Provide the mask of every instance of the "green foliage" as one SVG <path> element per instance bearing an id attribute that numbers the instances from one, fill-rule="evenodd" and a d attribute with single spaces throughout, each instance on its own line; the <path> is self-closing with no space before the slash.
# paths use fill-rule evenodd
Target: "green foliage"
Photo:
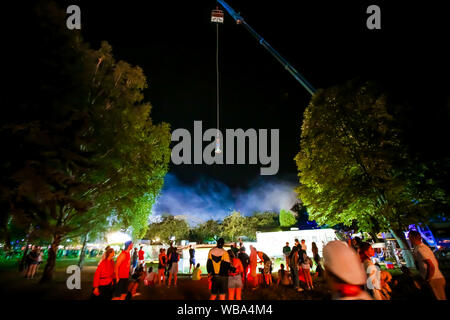
<path id="1" fill-rule="evenodd" d="M 226 241 L 236 241 L 241 236 L 247 235 L 248 231 L 248 223 L 245 217 L 241 215 L 241 213 L 236 211 L 232 211 L 229 215 L 225 217 L 222 223 L 222 231 L 223 229 L 222 235 Z"/>
<path id="2" fill-rule="evenodd" d="M 116 224 L 123 228 L 131 228 L 136 238 L 144 234 L 152 206 L 163 184 L 170 157 L 170 132 L 168 124 L 153 125 L 150 115 L 151 105 L 143 101 L 143 91 L 147 85 L 142 69 L 114 59 L 111 47 L 104 41 L 99 50 L 90 49 L 81 39 L 80 34 L 65 27 L 65 13 L 50 2 L 41 4 L 27 13 L 36 26 L 33 30 L 28 30 L 21 41 L 25 44 L 34 44 L 37 38 L 40 42 L 18 65 L 17 74 L 32 74 L 30 78 L 18 85 L 22 93 L 16 96 L 15 104 L 0 122 L 0 136 L 8 151 L 1 160 L 0 203 L 7 213 L 13 215 L 14 219 L 2 217 L 0 222 L 11 221 L 27 229 L 31 226 L 33 236 L 53 240 L 52 247 L 56 248 L 65 237 L 79 237 L 89 232 L 97 234 Z"/>
<path id="3" fill-rule="evenodd" d="M 296 224 L 297 220 L 293 212 L 287 210 L 281 209 L 280 211 L 279 218 L 279 222 L 281 227 L 290 227 Z"/>
<path id="4" fill-rule="evenodd" d="M 216 240 L 222 236 L 222 227 L 219 221 L 214 220 L 210 219 L 203 223 L 198 225 L 195 227 L 190 229 L 189 234 L 189 240 L 195 242 L 199 243 L 203 243 L 208 241 L 212 241 Z"/>
<path id="5" fill-rule="evenodd" d="M 371 83 L 363 83 L 349 82 L 348 84 L 318 91 L 314 96 L 304 114 L 301 139 L 301 149 L 295 158 L 299 172 L 300 184 L 297 190 L 299 197 L 307 207 L 311 219 L 315 219 L 319 224 L 335 225 L 341 223 L 349 227 L 356 219 L 359 229 L 369 232 L 401 228 L 406 225 L 426 220 L 431 213 L 429 204 L 435 199 L 445 197 L 442 190 L 434 188 L 424 188 L 423 178 L 424 172 L 420 165 L 413 160 L 402 140 L 402 129 L 393 114 L 401 111 L 401 107 L 390 102 L 387 96 Z M 423 196 L 421 190 L 432 190 Z"/>
<path id="6" fill-rule="evenodd" d="M 146 234 L 146 238 L 153 240 L 159 238 L 162 243 L 168 243 L 173 235 L 177 240 L 187 239 L 189 235 L 189 225 L 184 219 L 180 219 L 171 215 L 164 215 L 160 223 L 153 223 L 148 226 L 148 229 Z"/>

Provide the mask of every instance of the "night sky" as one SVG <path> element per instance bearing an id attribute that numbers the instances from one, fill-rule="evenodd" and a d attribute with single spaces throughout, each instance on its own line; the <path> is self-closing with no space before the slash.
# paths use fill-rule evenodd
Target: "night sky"
<path id="1" fill-rule="evenodd" d="M 424 122 L 419 130 L 427 130 L 427 116 L 435 113 L 434 109 L 445 104 L 449 86 L 448 75 L 448 35 L 445 12 L 439 1 L 429 1 L 426 6 L 407 1 L 374 1 L 282 1 L 228 0 L 228 4 L 233 8 L 317 89 L 343 83 L 356 77 L 378 81 L 401 96 L 408 97 L 415 106 L 415 116 L 423 117 Z M 185 128 L 193 133 L 193 120 L 202 120 L 204 129 L 216 127 L 215 52 L 215 24 L 210 22 L 210 12 L 217 5 L 214 0 L 168 1 L 71 1 L 63 1 L 61 5 L 79 4 L 82 14 L 82 32 L 85 39 L 96 49 L 103 39 L 112 45 L 115 57 L 143 68 L 149 85 L 144 97 L 153 104 L 152 117 L 155 122 L 164 121 L 170 123 L 172 129 Z M 302 114 L 310 99 L 309 93 L 241 26 L 236 25 L 233 19 L 225 12 L 225 23 L 220 25 L 221 117 L 221 128 L 253 128 L 280 129 L 280 168 L 277 176 L 265 178 L 297 183 L 294 156 L 298 153 Z M 217 181 L 232 189 L 249 189 L 259 178 L 260 165 L 171 165 L 170 172 L 182 184 L 195 185 L 200 177 Z M 366 26 L 366 7 L 374 3 L 381 7 L 381 30 L 368 30 Z"/>

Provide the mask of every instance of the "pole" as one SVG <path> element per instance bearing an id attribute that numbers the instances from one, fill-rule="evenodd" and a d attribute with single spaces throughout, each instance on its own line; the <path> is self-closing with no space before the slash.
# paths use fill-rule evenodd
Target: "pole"
<path id="1" fill-rule="evenodd" d="M 258 42 L 272 54 L 284 67 L 312 96 L 317 91 L 292 65 L 285 59 L 266 41 L 252 28 L 247 24 L 245 20 L 228 5 L 225 1 L 221 0 L 217 0 L 232 17 L 237 23 L 242 25 L 256 38 Z"/>

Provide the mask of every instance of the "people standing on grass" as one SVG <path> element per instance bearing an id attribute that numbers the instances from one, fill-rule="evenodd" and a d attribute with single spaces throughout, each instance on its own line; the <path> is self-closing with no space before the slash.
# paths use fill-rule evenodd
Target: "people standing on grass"
<path id="1" fill-rule="evenodd" d="M 233 250 L 228 250 L 228 254 L 230 259 L 230 267 L 228 275 L 228 296 L 229 300 L 242 300 L 241 295 L 243 285 L 242 278 L 242 274 L 244 270 L 242 263 L 234 254 Z"/>
<path id="2" fill-rule="evenodd" d="M 124 250 L 121 252 L 116 261 L 115 268 L 116 284 L 116 288 L 115 288 L 113 300 L 125 300 L 128 290 L 130 272 L 130 268 L 131 262 L 130 252 L 133 247 L 132 241 L 127 241 L 125 244 Z"/>
<path id="3" fill-rule="evenodd" d="M 261 251 L 257 251 L 258 256 L 264 266 L 263 271 L 263 275 L 265 284 L 269 286 L 270 285 L 272 284 L 272 274 L 271 276 L 272 268 L 272 263 L 270 257 L 263 252 Z"/>
<path id="4" fill-rule="evenodd" d="M 25 277 L 29 279 L 33 279 L 37 268 L 39 263 L 38 262 L 39 254 L 39 250 L 37 246 L 34 246 L 32 250 L 28 255 L 28 266 Z"/>
<path id="5" fill-rule="evenodd" d="M 194 268 L 195 268 L 195 250 L 191 244 L 189 247 L 189 257 L 190 255 L 189 262 L 189 274 L 191 271 L 191 267 Z"/>
<path id="6" fill-rule="evenodd" d="M 373 300 L 365 290 L 361 289 L 366 282 L 366 275 L 360 260 L 354 250 L 344 242 L 340 241 L 330 241 L 323 249 L 324 275 L 330 288 L 333 293 L 333 299 L 338 300 Z"/>
<path id="7" fill-rule="evenodd" d="M 197 280 L 201 280 L 201 274 L 202 272 L 200 267 L 200 263 L 199 262 L 193 270 L 192 275 L 192 280 L 199 281 Z"/>
<path id="8" fill-rule="evenodd" d="M 208 275 L 211 281 L 211 293 L 210 300 L 215 300 L 219 294 L 219 300 L 225 300 L 225 296 L 227 292 L 228 286 L 228 272 L 230 268 L 230 260 L 228 252 L 223 249 L 224 243 L 224 239 L 220 237 L 217 241 L 217 246 L 211 249 L 208 254 L 207 269 Z"/>
<path id="9" fill-rule="evenodd" d="M 242 276 L 244 287 L 246 287 L 247 283 L 247 277 L 249 269 L 250 261 L 250 259 L 248 255 L 245 251 L 245 247 L 241 246 L 240 249 L 238 256 L 243 266 L 243 271 L 244 269 Z"/>
<path id="10" fill-rule="evenodd" d="M 313 259 L 316 265 L 316 273 L 318 277 L 322 277 L 323 273 L 323 270 L 320 257 L 318 248 L 315 242 L 312 242 L 311 247 L 311 248 L 313 255 Z"/>
<path id="11" fill-rule="evenodd" d="M 283 254 L 285 257 L 286 264 L 287 268 L 288 273 L 289 271 L 289 255 L 291 251 L 291 249 L 289 245 L 289 242 L 286 242 L 286 244 L 283 248 Z"/>
<path id="12" fill-rule="evenodd" d="M 360 259 L 363 264 L 364 269 L 366 272 L 368 279 L 366 285 L 367 290 L 371 293 L 372 297 L 376 300 L 382 300 L 380 289 L 381 289 L 380 284 L 380 271 L 378 267 L 373 263 L 371 259 L 374 255 L 374 250 L 370 243 L 366 242 L 362 242 L 359 247 L 359 251 Z"/>
<path id="13" fill-rule="evenodd" d="M 134 271 L 138 265 L 138 253 L 137 248 L 134 248 L 134 250 L 132 256 L 132 271 L 130 272 L 134 273 Z"/>
<path id="14" fill-rule="evenodd" d="M 292 281 L 289 272 L 284 269 L 285 268 L 284 264 L 280 264 L 280 268 L 278 272 L 277 285 L 279 285 L 288 286 L 292 284 Z"/>
<path id="15" fill-rule="evenodd" d="M 42 264 L 44 252 L 42 248 L 40 246 L 39 251 L 38 260 L 38 264 L 36 268 L 36 272 L 38 271 L 41 264 Z"/>
<path id="16" fill-rule="evenodd" d="M 446 281 L 439 268 L 438 262 L 435 256 L 429 247 L 422 242 L 422 238 L 419 232 L 413 230 L 409 232 L 409 237 L 411 244 L 414 248 L 413 255 L 416 266 L 419 271 L 421 276 L 427 283 L 432 290 L 434 295 L 437 300 L 447 300 L 445 290 Z"/>
<path id="17" fill-rule="evenodd" d="M 163 286 L 165 283 L 165 276 L 167 264 L 167 256 L 164 248 L 160 248 L 160 253 L 158 259 L 158 284 L 160 285 L 162 281 Z"/>
<path id="18" fill-rule="evenodd" d="M 114 257 L 115 253 L 113 248 L 108 248 L 104 254 L 104 258 L 100 260 L 94 275 L 93 286 L 93 296 L 100 300 L 111 300 L 113 292 L 113 285 L 116 278 L 115 273 Z"/>
<path id="19" fill-rule="evenodd" d="M 298 246 L 294 246 L 291 251 L 289 258 L 290 270 L 294 286 L 294 290 L 295 289 L 300 292 L 304 290 L 299 286 L 299 261 Z"/>
<path id="20" fill-rule="evenodd" d="M 302 250 L 304 250 L 306 253 L 307 249 L 306 242 L 303 238 L 301 241 L 301 245 L 300 243 Z"/>
<path id="21" fill-rule="evenodd" d="M 177 281 L 178 267 L 178 263 L 180 259 L 180 256 L 177 251 L 176 248 L 173 248 L 168 256 L 168 260 L 170 264 L 170 267 L 168 281 L 168 287 L 170 287 L 171 281 L 173 277 L 174 283 L 174 287 L 177 287 Z"/>
<path id="22" fill-rule="evenodd" d="M 301 268 L 306 282 L 307 288 L 307 289 L 311 290 L 314 289 L 313 283 L 311 275 L 310 269 L 312 265 L 312 260 L 307 256 L 306 251 L 303 250 L 302 253 L 303 256 L 301 262 Z"/>
<path id="23" fill-rule="evenodd" d="M 166 254 L 168 258 L 169 256 L 175 249 L 176 252 L 176 250 L 173 246 L 173 241 L 171 241 L 170 244 L 169 249 L 168 247 Z M 169 270 L 171 269 L 171 263 L 169 259 L 167 263 L 166 275 L 168 278 L 169 274 Z"/>
<path id="24" fill-rule="evenodd" d="M 249 256 L 250 264 L 250 275 L 253 281 L 252 286 L 255 287 L 257 286 L 257 270 L 256 272 L 257 266 L 257 261 L 258 257 L 256 248 L 251 245 L 250 246 L 250 258 Z"/>
<path id="25" fill-rule="evenodd" d="M 138 252 L 138 265 L 143 265 L 145 262 L 145 251 L 143 250 L 143 246 L 140 246 L 140 250 Z"/>

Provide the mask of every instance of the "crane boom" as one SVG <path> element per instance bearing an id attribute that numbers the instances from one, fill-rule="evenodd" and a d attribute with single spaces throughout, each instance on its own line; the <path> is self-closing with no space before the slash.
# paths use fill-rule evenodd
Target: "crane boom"
<path id="1" fill-rule="evenodd" d="M 230 14 L 237 24 L 241 24 L 256 38 L 258 42 L 272 54 L 284 67 L 312 96 L 317 90 L 284 58 L 252 28 L 246 22 L 239 13 L 236 13 L 225 1 L 221 0 L 217 0 L 226 11 Z"/>

